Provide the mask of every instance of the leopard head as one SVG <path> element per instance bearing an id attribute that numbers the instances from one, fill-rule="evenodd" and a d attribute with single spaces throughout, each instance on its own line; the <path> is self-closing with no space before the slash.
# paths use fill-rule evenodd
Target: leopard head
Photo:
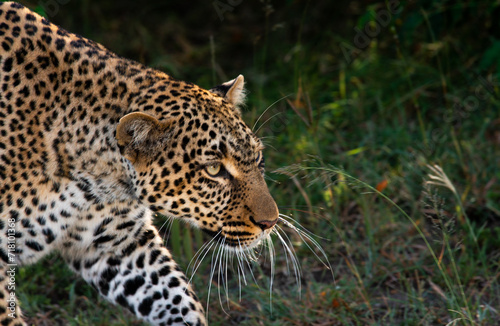
<path id="1" fill-rule="evenodd" d="M 117 125 L 116 137 L 122 153 L 133 164 L 138 176 L 137 186 L 140 200 L 156 212 L 187 221 L 218 238 L 227 248 L 246 249 L 254 247 L 271 232 L 278 219 L 278 209 L 264 180 L 264 168 L 263 145 L 241 118 L 239 108 L 244 97 L 244 80 L 242 75 L 235 79 L 207 91 L 194 85 L 178 82 L 167 90 L 169 99 L 160 110 L 136 112 L 124 116 Z M 166 94 L 160 92 L 151 98 L 151 103 L 158 103 L 160 98 L 165 98 Z"/>

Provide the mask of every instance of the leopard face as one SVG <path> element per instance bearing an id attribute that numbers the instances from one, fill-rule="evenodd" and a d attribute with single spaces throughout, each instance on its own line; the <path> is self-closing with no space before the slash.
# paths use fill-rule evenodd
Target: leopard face
<path id="1" fill-rule="evenodd" d="M 278 218 L 278 209 L 269 192 L 263 177 L 264 170 L 263 145 L 242 120 L 237 108 L 243 91 L 243 76 L 211 90 L 207 91 L 192 86 L 177 89 L 179 101 L 175 104 L 182 107 L 182 111 L 168 110 L 159 118 L 140 112 L 132 113 L 122 118 L 117 128 L 117 138 L 123 154 L 132 162 L 138 174 L 138 186 L 142 188 L 140 195 L 141 200 L 149 205 L 153 211 L 187 221 L 212 235 L 228 248 L 237 249 L 248 249 L 255 246 L 270 233 Z M 156 102 L 160 102 L 161 94 L 151 99 Z"/>

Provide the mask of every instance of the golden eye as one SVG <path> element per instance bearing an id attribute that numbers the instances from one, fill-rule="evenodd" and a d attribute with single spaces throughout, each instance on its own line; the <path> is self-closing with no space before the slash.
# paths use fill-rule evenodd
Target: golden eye
<path id="1" fill-rule="evenodd" d="M 216 176 L 221 170 L 221 164 L 217 163 L 216 164 L 212 164 L 205 167 L 206 172 L 212 176 Z"/>

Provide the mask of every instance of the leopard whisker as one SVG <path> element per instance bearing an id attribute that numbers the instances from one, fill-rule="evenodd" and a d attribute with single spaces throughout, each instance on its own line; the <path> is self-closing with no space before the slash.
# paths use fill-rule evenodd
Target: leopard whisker
<path id="1" fill-rule="evenodd" d="M 261 124 L 261 126 L 253 133 L 257 134 L 264 125 L 275 117 L 283 113 L 281 112 L 279 112 L 273 115 Z"/>
<path id="2" fill-rule="evenodd" d="M 301 294 L 301 270 L 296 253 L 291 240 L 288 236 L 282 229 L 279 225 L 275 225 L 275 233 L 285 249 L 285 253 L 288 253 L 291 262 L 294 269 L 295 278 L 299 289 L 299 297 Z M 287 259 L 287 267 L 289 271 L 289 265 Z M 280 231 L 283 233 L 284 237 L 281 235 Z"/>
<path id="3" fill-rule="evenodd" d="M 292 93 L 290 94 L 288 94 L 277 100 L 267 107 L 261 114 L 255 122 L 251 129 L 253 131 L 260 120 L 269 109 L 277 103 L 286 98 L 293 95 Z M 257 134 L 257 132 L 255 132 L 253 133 Z M 262 128 L 262 125 L 261 126 Z M 260 127 L 259 128 L 260 130 Z"/>
<path id="4" fill-rule="evenodd" d="M 243 277 L 245 275 L 244 273 L 245 269 L 244 267 L 246 263 L 247 268 L 248 267 L 250 274 L 251 275 L 255 285 L 259 288 L 258 283 L 253 272 L 249 258 L 253 260 L 254 262 L 257 259 L 253 251 L 246 249 L 242 249 L 242 247 L 239 239 L 238 237 L 238 241 L 240 249 L 237 253 L 239 254 L 241 258 L 242 264 L 241 269 L 242 267 L 242 273 Z M 247 285 L 246 280 L 245 278 L 245 285 Z M 244 265 L 243 262 L 245 263 Z"/>
<path id="5" fill-rule="evenodd" d="M 283 238 L 279 232 L 279 231 L 283 232 L 286 238 L 290 243 L 291 248 L 293 248 L 292 242 L 291 241 L 283 230 L 277 225 L 276 225 L 274 230 L 279 240 L 283 243 L 285 239 L 284 236 Z M 285 247 L 285 260 L 286 258 L 287 270 L 289 274 L 290 272 L 290 265 L 293 265 L 293 262 L 291 258 L 293 258 L 288 250 L 287 251 L 288 247 Z M 291 257 L 290 259 L 289 256 Z"/>
<path id="6" fill-rule="evenodd" d="M 218 236 L 222 231 L 221 229 L 209 242 L 206 243 L 199 249 L 191 260 L 186 270 L 188 271 L 191 264 L 196 257 L 196 259 L 192 268 L 192 274 L 189 280 L 189 283 L 191 283 L 192 279 L 201 265 L 206 256 L 209 252 L 212 247 L 216 244 Z M 197 264 L 198 260 L 200 262 Z M 204 254 L 202 253 L 205 252 Z"/>
<path id="7" fill-rule="evenodd" d="M 242 259 L 240 256 L 240 252 L 242 252 L 242 249 L 240 241 L 238 236 L 238 242 L 239 250 L 235 251 L 236 256 L 238 261 L 238 274 L 240 277 L 240 270 L 241 272 L 241 278 L 239 278 L 239 298 L 241 301 L 241 294 L 242 292 L 241 279 L 246 287 L 247 283 L 245 273 L 243 266 Z"/>
<path id="8" fill-rule="evenodd" d="M 290 216 L 280 213 L 279 214 L 280 220 L 282 220 L 285 224 L 293 229 L 296 229 L 302 231 L 300 232 L 305 232 L 311 236 L 318 238 L 323 240 L 330 241 L 330 239 L 319 236 L 309 230 L 302 225 L 296 220 Z M 282 219 L 286 218 L 287 220 L 285 221 Z"/>
<path id="9" fill-rule="evenodd" d="M 276 140 L 277 138 L 277 137 L 273 135 L 269 135 L 271 136 L 263 136 L 258 138 L 262 141 L 263 140 L 269 140 L 267 139 Z"/>
<path id="10" fill-rule="evenodd" d="M 239 238 L 238 236 L 238 242 L 239 250 L 235 252 L 237 256 L 238 260 L 238 264 L 240 269 L 241 269 L 243 280 L 245 287 L 247 284 L 247 283 L 245 275 L 243 261 L 242 263 L 243 258 L 241 255 L 241 254 L 243 251 Z"/>
<path id="11" fill-rule="evenodd" d="M 221 272 L 219 284 L 222 283 L 222 286 L 226 295 L 226 298 L 227 308 L 230 309 L 229 300 L 228 282 L 227 269 L 227 259 L 228 251 L 225 245 L 225 239 L 222 245 L 222 250 L 220 260 L 220 274 Z M 222 306 L 222 301 L 221 303 L 221 308 Z"/>
<path id="12" fill-rule="evenodd" d="M 210 270 L 210 274 L 208 292 L 207 297 L 206 312 L 207 318 L 208 320 L 209 305 L 210 299 L 210 295 L 213 279 L 214 273 L 215 275 L 215 270 L 217 262 L 217 257 L 214 265 L 214 256 L 216 252 L 220 252 L 220 247 L 221 241 L 219 238 L 216 242 L 219 246 L 219 247 L 215 249 L 212 253 Z M 218 248 L 219 250 L 219 251 L 217 250 Z"/>
<path id="13" fill-rule="evenodd" d="M 221 282 L 224 286 L 223 276 L 224 277 L 222 265 L 222 258 L 226 250 L 225 247 L 225 238 L 223 238 L 223 240 L 220 244 L 217 255 L 215 264 L 218 265 L 219 272 L 217 277 L 218 285 L 218 296 L 220 305 L 222 310 L 225 314 L 229 316 L 229 315 L 225 310 L 223 306 L 221 294 Z"/>
<path id="14" fill-rule="evenodd" d="M 230 308 L 229 303 L 228 277 L 228 260 L 230 255 L 231 255 L 230 251 L 226 249 L 224 252 L 225 266 L 225 287 L 226 297 L 228 308 L 228 309 Z"/>
<path id="15" fill-rule="evenodd" d="M 263 141 L 261 137 L 260 139 L 262 143 L 265 147 L 266 148 L 270 148 L 277 152 L 278 151 L 277 148 L 272 145 L 270 145 L 272 144 L 266 141 Z"/>
<path id="16" fill-rule="evenodd" d="M 240 302 L 241 300 L 241 291 L 242 293 L 241 288 L 242 290 L 241 285 L 241 277 L 240 273 L 239 264 L 237 266 L 238 282 L 239 298 Z"/>
<path id="17" fill-rule="evenodd" d="M 224 241 L 222 240 L 223 241 L 219 244 L 218 248 L 215 249 L 216 255 L 215 262 L 213 268 L 214 275 L 217 274 L 217 289 L 219 302 L 221 307 L 222 307 L 222 302 L 220 292 L 220 255 Z M 225 312 L 223 308 L 221 309 Z M 218 268 L 218 273 L 216 273 L 217 271 Z"/>
<path id="18" fill-rule="evenodd" d="M 265 238 L 265 244 L 268 248 L 269 253 L 271 270 L 270 281 L 269 291 L 270 301 L 270 308 L 272 313 L 272 292 L 274 283 L 275 271 L 275 250 L 273 242 L 270 236 L 269 236 Z"/>
<path id="19" fill-rule="evenodd" d="M 256 247 L 255 258 L 258 259 L 263 256 L 264 248 L 267 243 L 267 241 L 269 237 L 267 235 L 262 241 L 262 245 Z"/>
<path id="20" fill-rule="evenodd" d="M 253 249 L 246 249 L 244 252 L 244 254 L 247 259 L 247 263 L 248 265 L 249 261 L 253 261 L 254 262 L 258 260 L 258 257 L 260 257 L 261 253 L 256 253 L 258 252 L 251 250 Z"/>
<path id="21" fill-rule="evenodd" d="M 246 264 L 254 281 L 254 282 L 258 287 L 258 283 L 256 280 L 255 276 L 251 267 L 251 265 L 250 260 L 254 261 L 258 260 L 257 259 L 257 257 L 255 257 L 255 253 L 251 250 L 246 249 L 248 250 L 241 249 L 241 244 L 238 237 L 238 241 L 240 245 L 242 259 Z"/>
<path id="22" fill-rule="evenodd" d="M 208 242 L 203 244 L 201 248 L 197 250 L 197 251 L 190 261 L 186 269 L 187 272 L 191 267 L 191 274 L 194 275 L 201 264 L 204 258 L 208 252 L 209 250 L 213 245 L 212 240 Z"/>
<path id="23" fill-rule="evenodd" d="M 323 265 L 331 271 L 333 270 L 329 261 L 326 253 L 319 243 L 313 238 L 314 234 L 303 227 L 296 221 L 290 217 L 283 214 L 279 214 L 279 219 L 288 227 L 295 231 L 302 241 Z M 322 257 L 316 253 L 316 251 L 310 246 L 308 242 L 311 242 L 320 252 Z M 297 227 L 287 220 L 285 218 L 291 219 L 301 227 Z"/>
<path id="24" fill-rule="evenodd" d="M 275 140 L 278 138 L 275 136 L 262 136 L 264 137 L 259 137 L 259 138 L 263 144 L 267 147 L 268 143 L 267 145 L 267 140 Z"/>
<path id="25" fill-rule="evenodd" d="M 158 229 L 158 233 L 160 233 L 163 228 L 165 227 L 165 230 L 163 234 L 162 238 L 165 239 L 165 243 L 167 243 L 169 239 L 170 236 L 173 223 L 173 217 L 167 216 L 165 216 L 166 219 Z"/>

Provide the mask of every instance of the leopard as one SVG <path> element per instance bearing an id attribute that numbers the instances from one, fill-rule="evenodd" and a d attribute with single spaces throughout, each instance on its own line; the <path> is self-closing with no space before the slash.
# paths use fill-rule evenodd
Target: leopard
<path id="1" fill-rule="evenodd" d="M 140 319 L 152 325 L 207 325 L 205 311 L 190 282 L 175 260 L 153 222 L 157 214 L 185 221 L 209 234 L 228 250 L 242 252 L 255 248 L 270 236 L 279 218 L 279 211 L 264 178 L 264 145 L 242 118 L 242 109 L 245 99 L 245 81 L 243 75 L 207 90 L 191 83 L 178 80 L 163 72 L 121 57 L 95 42 L 67 31 L 17 2 L 1 2 L 0 7 L 0 325 L 25 325 L 13 283 L 19 268 L 37 262 L 53 252 L 109 302 L 124 307 Z"/>

